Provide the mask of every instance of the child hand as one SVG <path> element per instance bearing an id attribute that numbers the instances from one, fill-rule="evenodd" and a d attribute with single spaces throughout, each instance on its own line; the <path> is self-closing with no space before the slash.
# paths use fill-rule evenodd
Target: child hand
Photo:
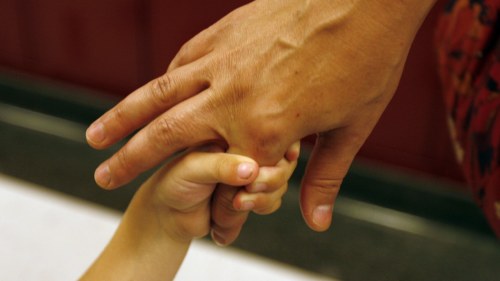
<path id="1" fill-rule="evenodd" d="M 215 192 L 219 196 L 213 196 L 214 200 L 212 204 L 212 229 L 211 234 L 213 241 L 220 245 L 227 245 L 233 242 L 238 236 L 244 223 L 248 216 L 249 210 L 259 214 L 270 214 L 277 210 L 281 204 L 281 199 L 288 187 L 287 183 L 295 168 L 300 151 L 300 141 L 290 147 L 283 158 L 279 161 L 277 165 L 272 167 L 260 167 L 258 177 L 250 184 L 246 185 L 244 189 L 239 189 L 223 184 L 219 185 Z"/>
<path id="2" fill-rule="evenodd" d="M 287 189 L 287 182 L 295 168 L 301 144 L 297 143 L 290 148 L 284 158 L 275 167 L 263 167 L 259 168 L 256 162 L 250 158 L 238 155 L 223 153 L 221 149 L 214 146 L 191 152 L 173 161 L 156 173 L 145 185 L 155 186 L 154 205 L 159 217 L 158 221 L 166 223 L 162 228 L 168 231 L 170 236 L 179 239 L 189 239 L 205 236 L 210 230 L 210 214 L 211 205 L 220 203 L 211 201 L 217 183 L 221 183 L 219 188 L 233 189 L 235 195 L 231 209 L 237 209 L 227 219 L 228 226 L 242 218 L 246 219 L 246 215 L 250 209 L 259 214 L 269 214 L 278 209 L 281 204 L 281 198 Z M 168 221 L 161 220 L 168 213 Z M 239 230 L 234 234 L 234 239 L 238 236 Z M 218 242 L 224 241 L 214 240 Z"/>
<path id="3" fill-rule="evenodd" d="M 151 190 L 152 206 L 159 222 L 170 237 L 179 240 L 190 240 L 194 238 L 205 236 L 210 231 L 210 211 L 211 197 L 217 183 L 223 183 L 234 188 L 250 184 L 256 179 L 259 171 L 257 163 L 249 157 L 225 153 L 219 148 L 213 146 L 191 151 L 168 164 L 152 176 L 145 184 L 145 188 Z"/>

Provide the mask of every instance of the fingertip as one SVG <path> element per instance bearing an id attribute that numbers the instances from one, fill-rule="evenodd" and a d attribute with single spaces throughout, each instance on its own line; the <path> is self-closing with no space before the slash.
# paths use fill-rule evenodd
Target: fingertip
<path id="1" fill-rule="evenodd" d="M 255 208 L 256 204 L 254 196 L 244 191 L 239 191 L 235 196 L 233 200 L 233 206 L 235 210 L 243 212 L 247 212 L 252 210 Z"/>
<path id="2" fill-rule="evenodd" d="M 245 200 L 241 201 L 241 202 L 239 210 L 242 211 L 248 211 L 246 212 L 253 210 L 255 207 L 255 202 L 251 200 Z"/>
<path id="3" fill-rule="evenodd" d="M 212 240 L 216 245 L 220 247 L 224 247 L 228 245 L 228 244 L 226 240 L 222 235 L 213 228 L 212 228 L 210 232 Z"/>
<path id="4" fill-rule="evenodd" d="M 297 141 L 288 149 L 285 155 L 285 158 L 290 162 L 297 161 L 299 157 L 300 153 L 300 141 Z"/>
<path id="5" fill-rule="evenodd" d="M 212 240 L 213 240 L 216 245 L 223 247 L 227 246 L 231 244 L 236 240 L 239 235 L 242 228 L 242 225 L 230 227 L 231 228 L 221 228 L 221 227 L 217 225 L 213 225 L 210 232 Z"/>
<path id="6" fill-rule="evenodd" d="M 101 122 L 96 122 L 89 126 L 89 127 L 86 131 L 86 139 L 89 145 L 93 147 L 94 148 L 99 149 L 103 147 L 103 142 L 104 142 L 106 138 L 106 134 L 104 126 Z"/>
<path id="7" fill-rule="evenodd" d="M 240 163 L 237 168 L 237 174 L 239 178 L 243 180 L 247 180 L 251 178 L 256 175 L 258 168 L 257 164 L 254 162 L 242 162 L 244 163 Z"/>
<path id="8" fill-rule="evenodd" d="M 202 169 L 208 170 L 213 181 L 226 184 L 232 186 L 245 186 L 252 183 L 257 177 L 259 173 L 259 168 L 257 163 L 250 158 L 238 155 L 224 153 L 214 154 L 210 157 L 210 161 L 203 165 Z"/>
<path id="9" fill-rule="evenodd" d="M 331 205 L 319 205 L 314 208 L 312 214 L 312 227 L 315 231 L 322 232 L 328 230 L 331 224 L 333 210 L 333 206 Z"/>
<path id="10" fill-rule="evenodd" d="M 329 229 L 332 221 L 333 211 L 333 204 L 325 203 L 315 203 L 306 201 L 302 196 L 300 204 L 301 212 L 304 219 L 309 228 L 317 232 L 323 232 Z"/>
<path id="11" fill-rule="evenodd" d="M 301 210 L 304 219 L 309 227 L 315 231 L 320 232 L 328 230 L 332 222 L 333 208 L 340 186 L 340 181 L 333 180 L 329 180 L 326 182 L 320 182 L 319 179 L 313 179 L 308 182 L 306 177 L 306 181 L 302 184 L 300 202 Z"/>
<path id="12" fill-rule="evenodd" d="M 96 183 L 102 188 L 106 189 L 110 189 L 111 178 L 111 174 L 110 169 L 108 164 L 104 163 L 103 162 L 96 170 L 94 174 L 94 178 Z"/>

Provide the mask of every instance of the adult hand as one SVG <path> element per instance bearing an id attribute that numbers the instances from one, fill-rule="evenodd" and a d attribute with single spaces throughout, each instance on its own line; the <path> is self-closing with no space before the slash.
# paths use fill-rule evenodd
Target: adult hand
<path id="1" fill-rule="evenodd" d="M 95 175 L 97 183 L 105 188 L 114 188 L 126 183 L 142 172 L 156 165 L 173 153 L 184 148 L 207 142 L 224 142 L 233 153 L 239 153 L 256 159 L 260 165 L 273 165 L 278 162 L 292 143 L 309 134 L 318 133 L 318 138 L 303 182 L 301 204 L 303 215 L 310 227 L 318 231 L 326 230 L 330 223 L 333 204 L 341 183 L 355 155 L 373 128 L 396 89 L 412 39 L 435 0 L 368 1 L 356 0 L 257 0 L 234 11 L 186 43 L 172 62 L 167 73 L 137 90 L 96 121 L 87 132 L 88 142 L 95 148 L 106 148 L 147 123 L 123 148 L 98 168 Z"/>

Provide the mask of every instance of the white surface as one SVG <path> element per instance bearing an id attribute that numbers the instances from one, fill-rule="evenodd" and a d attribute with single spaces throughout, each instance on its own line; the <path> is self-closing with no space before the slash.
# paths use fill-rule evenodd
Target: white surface
<path id="1" fill-rule="evenodd" d="M 120 213 L 116 212 L 69 197 L 62 195 L 41 187 L 0 175 L 0 280 L 48 280 L 52 281 L 63 280 L 76 280 L 100 252 L 112 235 L 120 220 Z M 228 248 L 219 248 L 203 241 L 194 241 L 187 257 L 177 276 L 176 281 L 205 280 L 223 281 L 227 280 L 256 281 L 266 280 L 279 281 L 297 281 L 332 280 L 243 252 Z"/>

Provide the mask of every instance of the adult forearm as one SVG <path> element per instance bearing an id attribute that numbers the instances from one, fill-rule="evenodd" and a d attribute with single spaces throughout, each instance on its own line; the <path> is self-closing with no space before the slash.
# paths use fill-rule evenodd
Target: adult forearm
<path id="1" fill-rule="evenodd" d="M 404 39 L 408 39 L 412 40 L 418 30 L 437 0 L 384 0 L 372 1 L 356 0 L 362 2 L 367 2 L 364 4 L 373 7 L 373 12 L 371 13 L 367 10 L 368 16 L 372 16 L 382 24 L 386 26 L 388 30 L 392 30 L 395 32 L 391 34 L 394 38 L 401 37 Z"/>
<path id="2" fill-rule="evenodd" d="M 302 10 L 310 16 L 314 15 L 315 21 L 326 22 L 330 19 L 348 18 L 353 16 L 357 17 L 356 13 L 361 13 L 368 17 L 372 17 L 383 22 L 389 26 L 396 22 L 398 28 L 413 25 L 416 27 L 424 20 L 430 10 L 438 0 L 379 0 L 375 1 L 365 0 L 300 0 L 304 3 Z"/>
<path id="3" fill-rule="evenodd" d="M 375 37 L 380 45 L 385 45 L 391 43 L 394 48 L 404 49 L 410 47 L 415 35 L 431 9 L 438 0 L 379 0 L 375 1 L 359 0 L 302 0 L 306 3 L 301 17 L 307 18 L 307 33 L 310 36 L 322 32 L 331 33 L 340 36 L 337 32 L 340 26 L 349 25 L 353 27 L 345 28 L 343 32 L 359 32 L 359 40 L 350 40 L 355 45 L 367 42 L 363 39 L 367 37 L 366 31 L 371 32 Z M 346 35 L 350 39 L 352 36 Z"/>

